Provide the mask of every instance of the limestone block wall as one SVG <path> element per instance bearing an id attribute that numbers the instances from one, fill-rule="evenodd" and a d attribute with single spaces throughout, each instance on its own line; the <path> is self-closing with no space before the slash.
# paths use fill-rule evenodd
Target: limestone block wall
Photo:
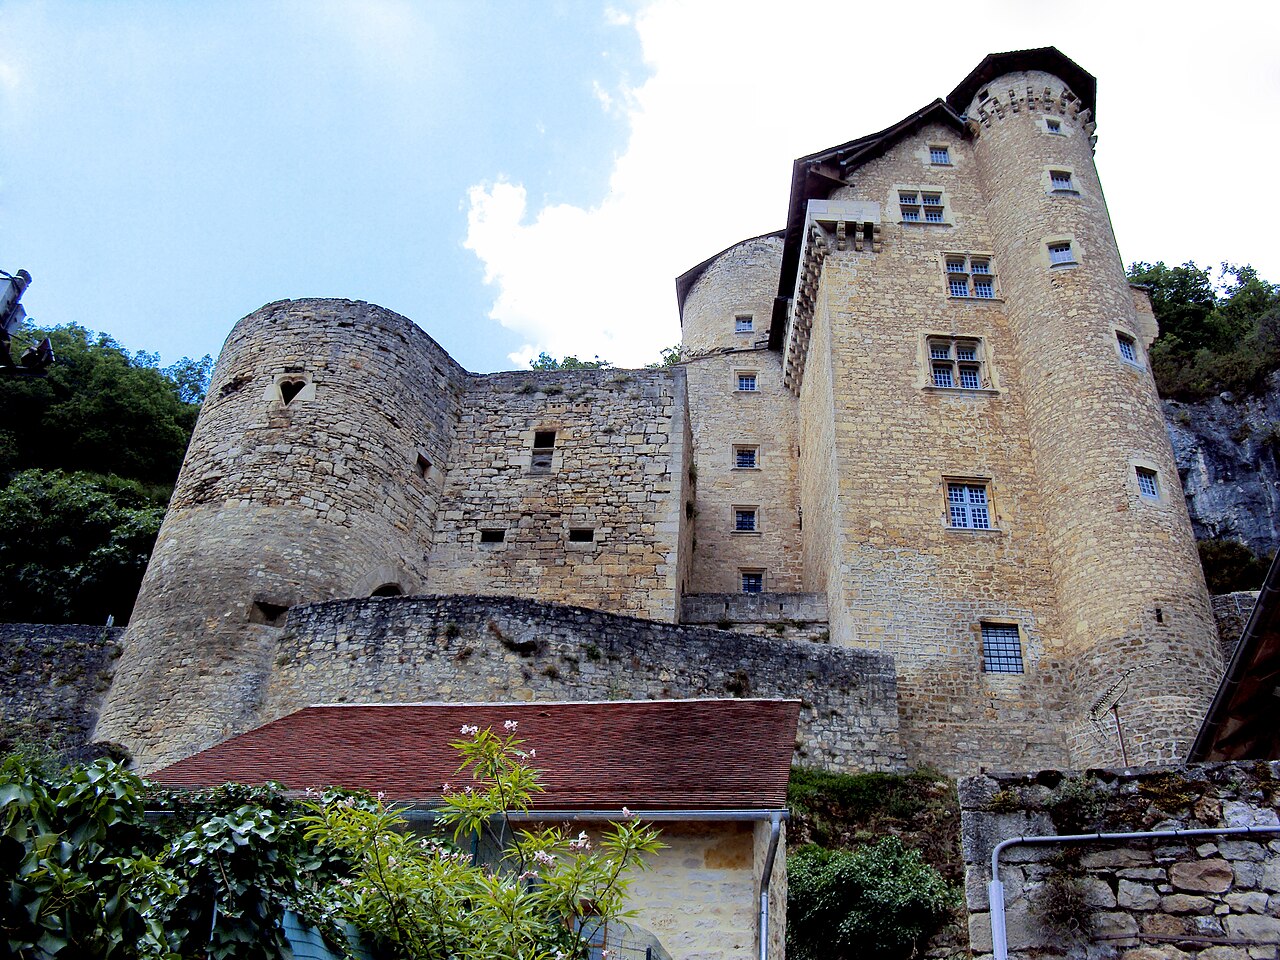
<path id="1" fill-rule="evenodd" d="M 782 240 L 773 236 L 744 241 L 721 254 L 690 288 L 682 309 L 683 364 L 688 377 L 694 465 L 697 481 L 690 593 L 740 592 L 743 572 L 761 573 L 765 591 L 790 592 L 800 589 L 802 524 L 798 498 L 797 403 L 784 385 L 780 354 L 767 348 L 768 325 L 781 262 Z M 740 510 L 752 512 L 751 529 L 741 529 Z M 748 464 L 739 455 L 748 452 Z M 740 330 L 746 320 L 751 329 Z"/>
<path id="2" fill-rule="evenodd" d="M 1136 960 L 1275 960 L 1280 949 L 1280 832 L 1253 835 L 1011 846 L 1001 856 L 1010 958 L 1119 957 Z M 1201 828 L 1280 825 L 1280 761 L 1164 766 L 1145 770 L 1093 770 L 1082 776 L 1052 772 L 971 777 L 961 781 L 962 824 L 971 947 L 978 958 L 992 955 L 988 891 L 991 851 L 996 842 L 1010 837 Z"/>
<path id="3" fill-rule="evenodd" d="M 103 696 L 109 687 L 121 649 L 122 628 L 81 625 L 0 624 L 0 750 L 18 739 L 51 741 L 75 756 L 85 753 Z"/>
<path id="4" fill-rule="evenodd" d="M 825 595 L 812 593 L 739 593 L 717 594 L 685 594 L 681 604 L 681 624 L 714 626 L 718 629 L 789 639 L 825 643 L 830 639 Z"/>
<path id="5" fill-rule="evenodd" d="M 382 587 L 413 593 L 427 588 L 427 556 L 467 376 L 428 335 L 405 318 L 371 304 L 339 300 L 301 300 L 272 303 L 237 323 L 222 351 L 131 620 L 116 678 L 98 721 L 96 737 L 126 744 L 144 771 L 220 741 L 253 724 L 284 613 L 296 603 L 368 594 Z"/>
<path id="6" fill-rule="evenodd" d="M 509 597 L 423 596 L 337 601 L 294 607 L 276 648 L 273 672 L 255 723 L 265 723 L 307 705 L 325 703 L 470 702 L 688 698 L 710 696 L 799 697 L 804 701 L 798 732 L 797 763 L 837 770 L 903 770 L 906 758 L 899 743 L 895 679 L 891 659 L 878 653 L 639 619 Z"/>
<path id="7" fill-rule="evenodd" d="M 897 662 L 903 739 L 912 760 L 957 772 L 997 761 L 1030 767 L 1065 763 L 1067 757 L 1058 728 L 1057 683 L 1050 665 L 1062 648 L 1050 556 L 1045 546 L 1041 499 L 1027 432 L 1027 404 L 1006 315 L 1002 258 L 994 255 L 971 144 L 950 127 L 930 124 L 858 169 L 854 186 L 835 191 L 832 201 L 878 201 L 883 211 L 880 252 L 831 252 L 823 266 L 801 394 L 803 465 L 818 467 L 818 476 L 802 478 L 806 531 L 806 587 L 826 579 L 833 641 L 891 653 Z M 932 384 L 929 342 L 977 342 L 982 380 L 980 389 L 940 388 Z M 1017 625 L 1025 673 L 996 673 L 983 671 L 981 623 Z M 948 255 L 986 258 L 994 275 L 996 297 L 950 297 L 944 263 Z M 983 486 L 990 504 L 991 529 L 953 529 L 948 521 L 947 484 L 958 481 Z M 903 221 L 899 192 L 939 192 L 945 203 L 944 223 Z M 948 147 L 949 165 L 930 164 L 930 144 Z M 808 540 L 820 536 L 832 545 L 811 548 Z"/>
<path id="8" fill-rule="evenodd" d="M 1239 591 L 1231 593 L 1211 596 L 1211 602 L 1214 615 L 1224 664 L 1230 660 L 1252 613 L 1259 595 L 1258 591 Z"/>
<path id="9" fill-rule="evenodd" d="M 1142 344 L 1149 325 L 1137 312 L 1115 241 L 1092 154 L 1092 119 L 1061 80 L 1045 72 L 1003 75 L 978 93 L 968 109 L 994 250 L 999 257 L 1016 355 L 1028 393 L 1027 413 L 1032 459 L 1040 480 L 1045 542 L 1052 553 L 1065 652 L 1073 657 L 1068 685 L 1074 698 L 1070 736 L 1075 764 L 1119 761 L 1118 750 L 1098 747 L 1089 732 L 1088 709 L 1122 671 L 1131 668 L 1130 758 L 1146 763 L 1184 755 L 1221 669 L 1212 617 L 1171 449 Z M 1120 335 L 1136 340 L 1139 363 L 1126 362 L 1117 346 Z M 1153 473 L 1158 496 L 1142 495 L 1137 471 Z M 1053 189 L 1052 171 L 1069 174 L 1070 189 Z M 1048 132 L 1045 116 L 1059 121 L 1060 133 Z M 1065 253 L 1056 264 L 1050 249 L 1056 243 Z"/>
<path id="10" fill-rule="evenodd" d="M 686 402 L 684 373 L 678 369 L 498 373 L 469 380 L 437 518 L 430 561 L 430 592 L 507 594 L 588 606 L 671 622 L 676 620 L 681 571 L 678 551 L 684 514 L 683 491 L 687 473 L 684 418 Z M 535 463 L 535 439 L 541 434 L 545 443 L 555 434 L 545 463 Z"/>

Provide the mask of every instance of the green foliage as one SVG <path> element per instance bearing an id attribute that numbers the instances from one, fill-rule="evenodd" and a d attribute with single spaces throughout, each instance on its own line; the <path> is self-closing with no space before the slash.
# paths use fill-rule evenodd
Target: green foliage
<path id="1" fill-rule="evenodd" d="M 19 472 L 6 487 L 0 488 L 0 581 L 7 586 L 0 594 L 0 617 L 7 621 L 59 623 L 101 623 L 112 613 L 121 623 L 128 620 L 164 511 L 138 483 L 110 476 L 35 469 Z"/>
<path id="2" fill-rule="evenodd" d="M 660 360 L 645 365 L 647 369 L 669 368 L 678 365 L 682 360 L 682 345 L 678 343 L 674 345 L 660 350 Z"/>
<path id="3" fill-rule="evenodd" d="M 1262 280 L 1251 266 L 1222 265 L 1216 285 L 1208 271 L 1191 262 L 1178 267 L 1138 262 L 1129 266 L 1129 280 L 1148 286 L 1161 333 L 1149 351 L 1153 374 L 1162 395 L 1184 400 L 1201 400 L 1222 391 L 1249 393 L 1261 390 L 1269 373 L 1280 366 L 1280 286 Z"/>
<path id="4" fill-rule="evenodd" d="M 32 960 L 56 957 L 132 957 L 139 939 L 160 933 L 129 895 L 135 875 L 150 868 L 141 851 L 149 833 L 143 817 L 141 782 L 107 760 L 62 770 L 13 755 L 0 764 L 0 880 L 8 894 L 0 903 L 0 924 L 11 956 Z"/>
<path id="5" fill-rule="evenodd" d="M 192 361 L 186 358 L 164 371 L 154 369 L 155 356 L 143 354 L 137 360 L 106 334 L 95 334 L 76 324 L 48 329 L 27 328 L 22 331 L 23 338 L 50 337 L 57 359 L 45 379 L 0 378 L 0 407 L 5 413 L 0 444 L 0 473 L 31 468 L 86 470 L 128 478 L 163 489 L 163 500 L 175 481 L 199 408 L 189 400 L 203 392 L 211 360 Z"/>
<path id="6" fill-rule="evenodd" d="M 349 799 L 313 805 L 306 837 L 339 852 L 356 866 L 352 877 L 337 887 L 336 904 L 341 914 L 373 938 L 378 947 L 393 957 L 469 960 L 546 960 L 551 957 L 584 958 L 590 933 L 607 919 L 621 916 L 630 870 L 644 868 L 644 856 L 662 847 L 655 829 L 634 820 L 609 825 L 594 848 L 585 831 L 573 837 L 560 826 L 518 831 L 512 829 L 509 813 L 527 810 L 540 785 L 528 763 L 534 751 L 524 751 L 511 722 L 503 735 L 464 726 L 462 739 L 452 745 L 463 758 L 459 774 L 470 771 L 473 782 L 460 789 L 446 789 L 441 821 L 453 840 L 413 835 L 398 811 Z M 499 852 L 499 862 L 486 868 L 456 844 L 467 837 L 485 838 Z"/>
<path id="7" fill-rule="evenodd" d="M 1219 594 L 1245 590 L 1259 590 L 1269 568 L 1269 560 L 1255 554 L 1245 545 L 1236 541 L 1219 539 L 1210 539 L 1197 542 L 1198 551 L 1210 593 Z"/>
<path id="8" fill-rule="evenodd" d="M 898 837 L 889 836 L 853 851 L 832 851 L 813 846 L 802 847 L 788 858 L 788 900 L 787 955 L 795 960 L 890 960 L 912 957 L 921 942 L 940 927 L 956 897 L 936 869 L 927 864 L 917 851 L 906 848 Z"/>
<path id="9" fill-rule="evenodd" d="M 1070 777 L 1060 782 L 1045 803 L 1055 826 L 1060 833 L 1073 834 L 1096 831 L 1104 825 L 1108 814 L 1108 797 L 1095 781 L 1086 777 Z"/>
<path id="10" fill-rule="evenodd" d="M 601 360 L 598 355 L 588 361 L 581 360 L 575 356 L 570 355 L 558 360 L 542 351 L 536 359 L 530 361 L 531 369 L 544 371 L 567 370 L 607 369 L 613 366 L 610 362 Z"/>

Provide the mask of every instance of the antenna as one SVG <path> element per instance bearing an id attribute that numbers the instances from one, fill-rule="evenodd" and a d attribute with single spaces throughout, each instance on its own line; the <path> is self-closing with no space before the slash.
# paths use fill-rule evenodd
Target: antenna
<path id="1" fill-rule="evenodd" d="M 1162 658 L 1150 663 L 1131 666 L 1120 674 L 1093 702 L 1088 712 L 1095 740 L 1102 746 L 1111 746 L 1105 719 L 1106 715 L 1110 712 L 1118 742 L 1123 766 L 1129 766 L 1119 709 L 1121 701 L 1129 689 L 1130 678 L 1139 671 L 1174 662 L 1168 658 Z"/>

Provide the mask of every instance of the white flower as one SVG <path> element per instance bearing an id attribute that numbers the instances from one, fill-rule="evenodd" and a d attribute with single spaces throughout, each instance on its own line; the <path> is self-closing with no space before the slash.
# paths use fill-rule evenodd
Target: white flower
<path id="1" fill-rule="evenodd" d="M 635 814 L 626 807 L 624 806 L 621 811 L 624 818 L 627 819 L 631 819 L 635 817 Z"/>
<path id="2" fill-rule="evenodd" d="M 518 725 L 518 722 L 514 720 L 506 720 L 503 725 L 505 730 L 510 732 L 515 731 Z"/>
<path id="3" fill-rule="evenodd" d="M 536 758 L 536 749 L 531 748 L 528 752 L 528 757 L 532 758 Z"/>
<path id="4" fill-rule="evenodd" d="M 460 733 L 465 736 L 466 735 L 474 736 L 478 734 L 479 730 L 478 726 L 464 724 L 460 729 Z"/>

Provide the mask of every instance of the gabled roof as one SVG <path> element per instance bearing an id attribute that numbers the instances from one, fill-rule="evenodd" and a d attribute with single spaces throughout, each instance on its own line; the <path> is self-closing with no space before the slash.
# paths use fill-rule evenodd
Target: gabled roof
<path id="1" fill-rule="evenodd" d="M 1249 620 L 1237 645 L 1189 755 L 1189 762 L 1224 760 L 1280 760 L 1280 554 L 1276 555 L 1270 567 Z"/>
<path id="2" fill-rule="evenodd" d="M 1026 71 L 1041 71 L 1053 74 L 1065 82 L 1070 89 L 1093 114 L 1096 120 L 1096 78 L 1053 46 L 990 54 L 948 95 L 946 102 L 953 111 L 963 112 L 981 88 L 1004 74 Z"/>
<path id="3" fill-rule="evenodd" d="M 827 199 L 837 188 L 847 185 L 854 171 L 864 164 L 884 154 L 896 144 L 927 124 L 938 123 L 951 127 L 961 136 L 967 135 L 963 120 L 943 100 L 938 99 L 898 122 L 878 132 L 800 158 L 794 161 L 778 295 L 770 335 L 770 348 L 781 349 L 785 323 L 785 299 L 790 297 L 794 288 L 799 262 L 805 218 L 809 199 Z"/>
<path id="4" fill-rule="evenodd" d="M 470 774 L 457 774 L 458 754 L 448 745 L 460 739 L 463 724 L 503 731 L 504 722 L 517 721 L 517 733 L 536 754 L 532 762 L 546 791 L 535 798 L 534 809 L 561 810 L 774 810 L 783 809 L 800 707 L 797 700 L 713 700 L 443 705 L 435 704 L 314 706 L 303 709 L 157 771 L 150 778 L 165 787 L 198 788 L 233 782 L 260 784 L 274 779 L 292 790 L 333 786 L 384 792 L 388 801 L 430 804 L 440 799 L 442 785 L 470 783 Z"/>

